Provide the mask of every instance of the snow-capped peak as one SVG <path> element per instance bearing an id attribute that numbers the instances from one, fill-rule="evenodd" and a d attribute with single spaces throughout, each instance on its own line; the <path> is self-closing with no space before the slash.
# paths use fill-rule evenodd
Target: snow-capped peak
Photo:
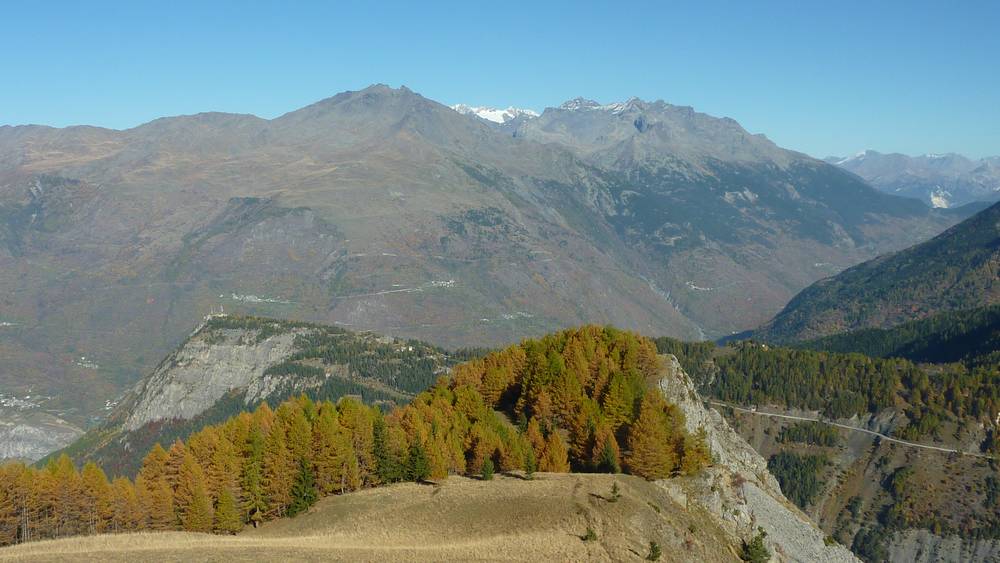
<path id="1" fill-rule="evenodd" d="M 580 97 L 564 102 L 560 107 L 560 109 L 569 110 L 573 111 L 578 110 L 596 109 L 601 107 L 601 104 L 593 100 Z"/>
<path id="2" fill-rule="evenodd" d="M 867 149 L 859 152 L 854 155 L 849 157 L 844 158 L 834 163 L 837 165 L 842 165 L 849 162 L 864 159 L 870 152 L 875 153 L 871 149 Z"/>
<path id="3" fill-rule="evenodd" d="M 617 114 L 622 112 L 634 105 L 640 103 L 639 99 L 634 97 L 624 102 L 615 102 L 607 104 L 601 104 L 593 100 L 580 97 L 577 97 L 562 104 L 559 109 L 572 111 L 593 110 L 606 111 Z"/>
<path id="4" fill-rule="evenodd" d="M 471 106 L 464 104 L 457 104 L 450 107 L 454 110 L 464 115 L 474 115 L 480 118 L 493 122 L 502 124 L 522 116 L 530 118 L 538 117 L 540 115 L 533 110 L 529 109 L 510 107 L 506 109 L 499 109 L 481 106 Z"/>

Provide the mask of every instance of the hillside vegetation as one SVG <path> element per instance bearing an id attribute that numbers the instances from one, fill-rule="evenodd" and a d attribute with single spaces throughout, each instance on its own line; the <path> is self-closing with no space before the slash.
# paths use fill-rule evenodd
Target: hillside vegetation
<path id="1" fill-rule="evenodd" d="M 772 405 L 819 411 L 830 418 L 845 418 L 875 414 L 893 407 L 905 413 L 910 423 L 895 428 L 898 435 L 911 439 L 936 433 L 945 420 L 990 424 L 1000 409 L 1000 364 L 967 365 L 961 363 L 923 365 L 899 358 L 874 358 L 855 353 L 837 353 L 791 348 L 774 347 L 750 341 L 739 342 L 720 347 L 710 343 L 685 343 L 662 337 L 655 342 L 662 352 L 675 354 L 706 395 L 725 401 L 747 405 Z M 985 450 L 996 451 L 999 446 L 992 433 L 982 445 Z"/>
<path id="2" fill-rule="evenodd" d="M 111 482 L 97 465 L 89 462 L 79 473 L 68 456 L 59 456 L 41 470 L 14 463 L 0 469 L 0 544 L 89 533 L 130 530 L 178 530 L 226 533 L 239 532 L 246 524 L 304 513 L 319 497 L 401 481 L 440 480 L 452 474 L 492 476 L 495 471 L 550 472 L 586 471 L 631 473 L 651 480 L 697 472 L 710 461 L 704 435 L 687 433 L 683 412 L 666 401 L 657 385 L 661 368 L 654 343 L 633 334 L 608 328 L 586 327 L 532 340 L 456 367 L 451 378 L 444 378 L 409 404 L 384 415 L 379 409 L 352 399 L 317 403 L 304 396 L 286 401 L 273 410 L 265 403 L 251 413 L 242 413 L 164 448 L 157 445 L 148 453 L 134 482 L 120 476 Z"/>
<path id="3" fill-rule="evenodd" d="M 479 356 L 484 352 L 465 350 L 450 352 L 420 341 L 397 339 L 320 324 L 255 317 L 229 315 L 210 318 L 122 399 L 106 421 L 63 450 L 76 462 L 95 461 L 113 475 L 135 476 L 144 455 L 156 442 L 172 443 L 206 426 L 219 423 L 243 411 L 253 410 L 265 401 L 275 405 L 291 397 L 307 394 L 314 401 L 336 400 L 347 395 L 387 409 L 410 402 L 416 394 L 432 386 L 438 377 L 463 360 Z"/>
<path id="4" fill-rule="evenodd" d="M 844 353 L 853 352 L 875 357 L 901 357 L 917 362 L 941 363 L 961 362 L 969 366 L 1000 364 L 1000 304 L 968 310 L 944 313 L 923 319 L 902 324 L 890 329 L 866 329 L 834 335 L 797 344 L 804 348 Z"/>
<path id="5" fill-rule="evenodd" d="M 778 343 L 812 339 L 840 332 L 869 328 L 889 328 L 907 321 L 922 319 L 943 312 L 975 308 L 1000 303 L 1000 202 L 955 226 L 931 240 L 896 253 L 883 256 L 848 269 L 834 277 L 818 281 L 801 292 L 774 318 L 754 333 L 754 337 Z"/>
<path id="6" fill-rule="evenodd" d="M 990 560 L 1000 552 L 996 463 L 1000 448 L 996 418 L 1000 408 L 1000 365 L 995 334 L 996 306 L 950 313 L 884 330 L 870 329 L 809 342 L 802 346 L 886 354 L 884 358 L 857 353 L 778 347 L 746 340 L 721 346 L 710 343 L 687 343 L 667 338 L 655 340 L 660 352 L 672 353 L 699 384 L 701 393 L 730 403 L 761 407 L 757 412 L 722 409 L 741 435 L 769 460 L 768 468 L 780 482 L 783 493 L 806 511 L 828 532 L 868 561 L 902 560 L 916 553 L 937 553 L 942 560 Z M 848 425 L 927 444 L 940 450 L 910 447 L 818 422 L 794 421 L 762 415 L 777 407 L 797 416 L 840 419 Z M 913 543 L 918 529 L 928 543 Z"/>

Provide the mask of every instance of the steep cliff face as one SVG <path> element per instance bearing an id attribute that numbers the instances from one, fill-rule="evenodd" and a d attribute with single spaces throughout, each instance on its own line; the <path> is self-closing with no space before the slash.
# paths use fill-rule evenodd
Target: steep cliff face
<path id="1" fill-rule="evenodd" d="M 63 447 L 83 434 L 82 430 L 66 421 L 32 407 L 26 407 L 22 410 L 16 407 L 0 407 L 0 460 L 17 459 L 32 461 L 42 457 L 52 450 Z"/>
<path id="2" fill-rule="evenodd" d="M 846 547 L 833 541 L 783 495 L 776 479 L 768 470 L 767 463 L 726 421 L 718 411 L 706 407 L 689 377 L 684 372 L 674 356 L 664 356 L 665 373 L 659 385 L 666 397 L 685 413 L 687 429 L 692 432 L 704 431 L 716 464 L 697 477 L 687 480 L 668 480 L 659 482 L 672 496 L 684 505 L 697 504 L 715 516 L 724 530 L 748 541 L 761 531 L 766 534 L 765 541 L 777 561 L 819 562 L 858 561 Z"/>
<path id="3" fill-rule="evenodd" d="M 209 409 L 229 391 L 244 390 L 246 403 L 263 401 L 290 377 L 265 375 L 267 369 L 284 361 L 295 351 L 294 342 L 296 337 L 311 334 L 309 329 L 300 328 L 256 342 L 257 335 L 243 329 L 215 329 L 210 335 L 193 339 L 168 357 L 149 378 L 141 382 L 134 391 L 135 400 L 124 426 L 127 431 L 134 431 L 149 423 L 162 420 L 179 419 L 189 420 Z"/>
<path id="4" fill-rule="evenodd" d="M 1000 561 L 1000 540 L 982 540 L 970 541 L 955 537 L 942 537 L 925 530 L 910 530 L 894 533 L 889 542 L 889 560 L 893 563 L 931 563 L 949 561 Z"/>
<path id="5" fill-rule="evenodd" d="M 274 405 L 290 396 L 305 393 L 317 399 L 336 399 L 345 395 L 356 395 L 369 402 L 401 403 L 409 401 L 413 395 L 429 386 L 457 360 L 442 349 L 416 341 L 352 332 L 333 326 L 251 317 L 216 316 L 208 318 L 183 344 L 165 358 L 151 374 L 136 384 L 115 406 L 106 423 L 90 431 L 65 450 L 77 460 L 94 459 L 113 473 L 132 474 L 151 445 L 184 437 L 207 424 L 218 422 L 240 411 L 251 409 L 266 401 Z"/>

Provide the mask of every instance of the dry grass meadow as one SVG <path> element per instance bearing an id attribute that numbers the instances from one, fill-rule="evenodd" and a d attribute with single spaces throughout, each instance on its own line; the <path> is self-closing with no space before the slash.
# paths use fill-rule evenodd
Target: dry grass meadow
<path id="1" fill-rule="evenodd" d="M 732 541 L 699 508 L 685 509 L 654 484 L 625 475 L 537 474 L 533 481 L 505 475 L 486 482 L 453 476 L 439 485 L 402 484 L 323 499 L 311 511 L 296 518 L 277 520 L 233 537 L 174 532 L 107 535 L 46 541 L 0 549 L 0 561 L 308 561 L 539 561 L 642 560 L 648 554 L 650 540 L 662 546 L 661 561 L 737 561 Z M 612 501 L 612 484 L 617 483 L 621 496 Z M 584 541 L 588 528 L 593 530 L 597 539 Z"/>

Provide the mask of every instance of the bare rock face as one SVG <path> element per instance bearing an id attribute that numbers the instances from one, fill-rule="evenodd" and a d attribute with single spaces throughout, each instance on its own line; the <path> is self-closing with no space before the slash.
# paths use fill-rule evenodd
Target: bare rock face
<path id="1" fill-rule="evenodd" d="M 248 398 L 264 398 L 277 382 L 263 374 L 267 368 L 281 362 L 293 353 L 296 331 L 273 336 L 258 343 L 253 340 L 255 334 L 242 330 L 221 330 L 214 333 L 215 342 L 205 338 L 193 339 L 166 359 L 148 380 L 143 381 L 137 395 L 141 398 L 124 425 L 127 430 L 135 430 L 150 422 L 173 419 L 190 419 L 205 411 L 231 390 L 246 389 Z"/>
<path id="2" fill-rule="evenodd" d="M 9 459 L 18 459 L 33 461 L 41 458 L 51 451 L 64 447 L 82 435 L 84 431 L 54 415 L 36 410 L 25 412 L 0 408 L 0 460 Z"/>
<path id="3" fill-rule="evenodd" d="M 766 534 L 765 540 L 775 561 L 822 562 L 859 561 L 846 547 L 827 539 L 825 534 L 781 493 L 777 480 L 768 471 L 766 461 L 741 437 L 732 429 L 719 412 L 706 407 L 695 390 L 693 383 L 672 355 L 662 356 L 665 370 L 659 386 L 669 401 L 677 405 L 685 415 L 687 429 L 691 432 L 704 431 L 715 461 L 714 466 L 696 477 L 661 481 L 661 486 L 667 489 L 675 499 L 682 499 L 686 505 L 696 504 L 716 516 L 729 531 L 748 541 L 762 531 Z"/>
<path id="4" fill-rule="evenodd" d="M 768 471 L 766 461 L 741 437 L 731 428 L 719 412 L 705 407 L 701 398 L 696 391 L 693 382 L 682 369 L 676 357 L 669 355 L 663 357 L 667 375 L 660 380 L 660 387 L 666 397 L 679 406 L 685 415 L 687 431 L 695 433 L 704 428 L 709 445 L 719 464 L 739 473 L 754 476 L 763 488 L 771 492 L 780 494 L 780 487 L 777 481 Z"/>
<path id="5" fill-rule="evenodd" d="M 908 530 L 894 534 L 889 543 L 889 561 L 896 563 L 929 563 L 959 561 L 1000 561 L 1000 540 L 967 540 L 955 536 L 943 537 L 926 530 Z"/>

